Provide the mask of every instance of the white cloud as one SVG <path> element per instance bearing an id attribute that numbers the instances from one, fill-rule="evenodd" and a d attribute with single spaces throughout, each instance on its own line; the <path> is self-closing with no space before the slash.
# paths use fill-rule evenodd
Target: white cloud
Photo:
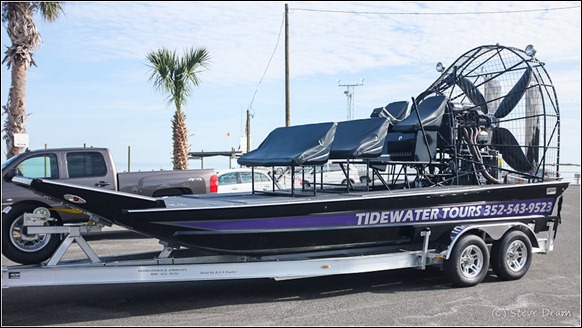
<path id="1" fill-rule="evenodd" d="M 364 15 L 300 10 L 313 9 L 396 13 L 401 12 L 410 13 L 499 11 L 499 3 L 463 2 L 428 3 L 422 8 L 416 3 L 394 3 L 378 2 L 345 3 L 291 2 L 289 19 L 292 74 L 296 77 L 320 73 L 333 74 L 343 71 L 421 63 L 439 58 L 455 58 L 461 53 L 477 45 L 498 43 L 523 47 L 529 43 L 548 45 L 542 51 L 547 57 L 571 60 L 580 55 L 571 49 L 580 47 L 580 15 L 574 10 L 488 15 Z M 256 81 L 276 45 L 283 17 L 284 5 L 279 2 L 188 2 L 184 3 L 160 2 L 137 3 L 129 2 L 105 2 L 89 3 L 77 2 L 66 8 L 68 22 L 55 24 L 54 29 L 60 34 L 54 40 L 67 48 L 68 55 L 80 60 L 100 61 L 121 60 L 144 60 L 146 53 L 161 47 L 179 50 L 193 46 L 205 46 L 212 55 L 211 83 L 251 83 Z M 504 10 L 532 9 L 532 4 L 504 3 Z M 283 60 L 283 37 L 281 37 L 277 55 L 272 66 L 281 67 Z M 66 24 L 75 27 L 63 33 L 58 25 Z M 275 70 L 268 78 L 276 78 L 280 72 Z M 552 8 L 569 4 L 552 3 Z M 579 33 L 563 33 L 574 30 Z"/>

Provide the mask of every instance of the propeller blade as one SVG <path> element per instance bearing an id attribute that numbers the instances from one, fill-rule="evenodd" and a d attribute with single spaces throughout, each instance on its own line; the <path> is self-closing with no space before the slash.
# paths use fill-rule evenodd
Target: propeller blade
<path id="1" fill-rule="evenodd" d="M 529 172 L 533 170 L 533 167 L 523 152 L 519 144 L 511 132 L 507 129 L 498 127 L 493 129 L 491 145 L 501 153 L 508 165 L 516 171 L 523 172 Z"/>
<path id="2" fill-rule="evenodd" d="M 539 132 L 540 134 L 539 128 L 536 127 L 536 128 L 533 132 L 531 143 L 527 148 L 527 159 L 529 163 L 538 163 L 539 155 L 539 141 L 540 137 Z"/>
<path id="3" fill-rule="evenodd" d="M 460 77 L 456 82 L 456 83 L 475 106 L 480 106 L 484 114 L 488 114 L 487 104 L 483 95 L 478 89 L 471 81 L 464 77 Z"/>
<path id="4" fill-rule="evenodd" d="M 528 66 L 526 70 L 522 76 L 514 86 L 505 97 L 499 106 L 495 113 L 495 117 L 499 118 L 503 118 L 509 114 L 515 107 L 519 102 L 523 96 L 528 87 L 531 80 L 532 72 L 531 68 Z"/>

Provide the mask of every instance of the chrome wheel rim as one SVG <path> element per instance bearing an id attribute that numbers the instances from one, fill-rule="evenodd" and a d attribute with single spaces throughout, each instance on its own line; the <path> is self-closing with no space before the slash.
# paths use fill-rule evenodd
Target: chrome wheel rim
<path id="1" fill-rule="evenodd" d="M 35 252 L 43 248 L 50 242 L 51 236 L 50 234 L 43 234 L 27 235 L 23 233 L 24 215 L 23 215 L 14 220 L 10 227 L 10 240 L 13 245 L 19 250 L 25 252 Z M 48 226 L 48 221 L 43 224 Z M 23 235 L 27 237 L 27 239 L 23 239 Z"/>
<path id="2" fill-rule="evenodd" d="M 527 252 L 527 248 L 524 242 L 520 240 L 514 240 L 509 246 L 506 253 L 505 259 L 507 267 L 513 272 L 517 272 L 523 269 L 527 262 L 528 255 Z"/>
<path id="3" fill-rule="evenodd" d="M 476 278 L 481 272 L 483 268 L 484 262 L 484 258 L 482 250 L 478 246 L 472 245 L 463 250 L 460 258 L 459 267 L 460 271 L 465 277 L 470 278 Z"/>

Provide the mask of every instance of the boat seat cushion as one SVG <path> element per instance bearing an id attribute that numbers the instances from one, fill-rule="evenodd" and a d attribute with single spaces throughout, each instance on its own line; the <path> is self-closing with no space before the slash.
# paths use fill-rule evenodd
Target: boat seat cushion
<path id="1" fill-rule="evenodd" d="M 406 118 L 410 114 L 409 101 L 399 101 L 390 103 L 384 107 L 374 109 L 370 117 L 383 117 L 387 118 L 392 122 L 400 121 Z"/>
<path id="2" fill-rule="evenodd" d="M 376 157 L 382 154 L 384 143 L 390 123 L 389 119 L 382 117 L 378 117 L 339 122 L 336 131 L 330 154 L 330 159 L 350 159 Z"/>
<path id="3" fill-rule="evenodd" d="M 243 155 L 238 160 L 238 164 L 249 166 L 292 166 L 315 165 L 322 165 L 328 161 L 337 126 L 335 122 L 300 125 L 287 127 L 280 127 L 272 131 L 262 143 L 258 147 L 258 148 Z"/>
<path id="4" fill-rule="evenodd" d="M 391 128 L 391 131 L 398 132 L 412 132 L 421 130 L 421 125 L 424 130 L 431 131 L 439 130 L 441 125 L 443 115 L 447 106 L 448 100 L 445 96 L 434 96 L 425 99 L 417 106 L 418 116 L 413 110 L 408 117 L 401 121 L 395 122 Z M 420 115 L 420 123 L 418 117 Z"/>

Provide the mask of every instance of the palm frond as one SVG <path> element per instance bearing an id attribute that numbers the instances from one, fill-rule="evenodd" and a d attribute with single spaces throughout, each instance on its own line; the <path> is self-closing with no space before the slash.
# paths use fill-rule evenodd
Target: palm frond
<path id="1" fill-rule="evenodd" d="M 149 80 L 153 82 L 154 88 L 159 91 L 165 92 L 170 95 L 168 100 L 171 102 L 173 99 L 172 95 L 174 92 L 174 77 L 176 66 L 178 66 L 176 53 L 163 48 L 156 51 L 148 53 L 146 57 L 150 63 L 149 65 L 151 74 Z"/>
<path id="2" fill-rule="evenodd" d="M 61 2 L 34 2 L 35 6 L 37 6 L 40 11 L 42 18 L 47 22 L 53 22 L 58 19 L 61 13 L 65 14 L 64 13 L 63 8 L 62 10 Z"/>
<path id="3" fill-rule="evenodd" d="M 156 89 L 168 93 L 168 102 L 173 102 L 177 108 L 181 108 L 186 104 L 187 98 L 191 95 L 192 87 L 200 85 L 200 79 L 198 78 L 196 69 L 200 67 L 207 67 L 209 60 L 209 55 L 206 49 L 202 48 L 195 49 L 193 48 L 187 50 L 183 56 L 179 58 L 175 51 L 171 51 L 165 48 L 163 48 L 147 54 L 147 58 L 150 63 L 151 74 L 150 79 Z"/>

